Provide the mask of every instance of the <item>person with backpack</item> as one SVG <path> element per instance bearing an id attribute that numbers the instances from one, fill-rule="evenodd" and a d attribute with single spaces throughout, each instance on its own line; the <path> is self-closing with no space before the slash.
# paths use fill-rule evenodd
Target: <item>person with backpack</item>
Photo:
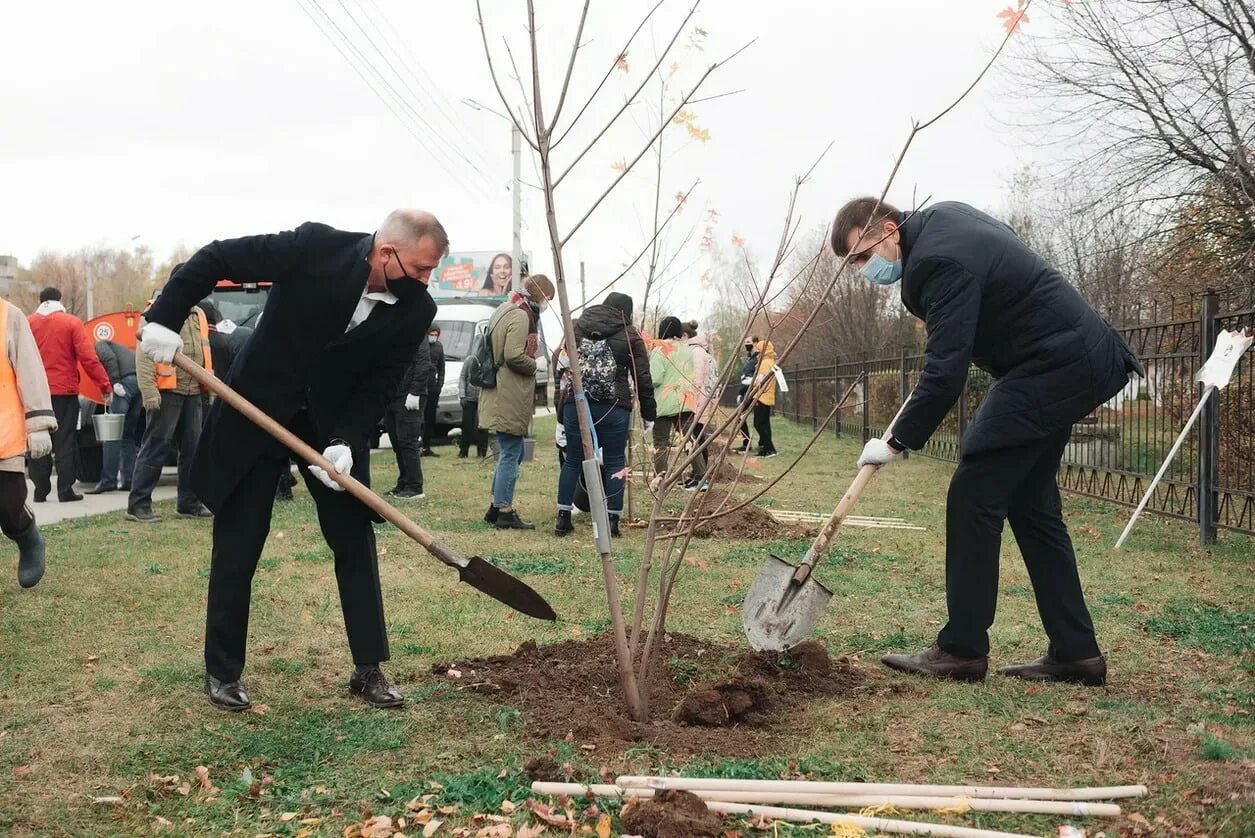
<path id="1" fill-rule="evenodd" d="M 653 382 L 657 416 L 653 426 L 654 468 L 658 476 L 664 475 L 669 467 L 672 439 L 677 430 L 682 437 L 690 437 L 695 446 L 700 440 L 700 430 L 694 427 L 699 409 L 704 407 L 714 386 L 706 377 L 715 372 L 704 350 L 683 340 L 683 326 L 677 317 L 669 316 L 660 320 L 657 332 L 657 341 L 650 352 L 650 374 Z M 706 489 L 707 459 L 704 452 L 699 449 L 691 464 L 691 477 L 682 485 L 687 490 Z M 704 356 L 701 360 L 701 378 L 698 373 L 699 353 Z"/>
<path id="2" fill-rule="evenodd" d="M 484 459 L 487 454 L 487 440 L 485 435 L 479 428 L 478 414 L 479 410 L 480 387 L 471 381 L 472 363 L 463 363 L 459 379 L 459 398 L 462 414 L 462 432 L 459 438 L 459 459 L 467 459 L 472 446 L 476 448 L 479 459 Z"/>
<path id="3" fill-rule="evenodd" d="M 602 453 L 602 475 L 612 536 L 618 536 L 623 504 L 623 471 L 626 465 L 626 450 L 634 385 L 643 421 L 652 422 L 656 419 L 656 406 L 648 353 L 643 339 L 632 324 L 633 300 L 627 295 L 611 291 L 602 304 L 588 307 L 575 326 L 579 369 L 585 402 L 592 422 L 596 442 Z M 558 489 L 558 513 L 553 534 L 560 537 L 573 531 L 571 516 L 574 497 L 581 478 L 584 453 L 577 414 L 580 405 L 573 395 L 564 401 L 562 420 L 566 432 L 567 452 L 560 474 Z"/>
<path id="4" fill-rule="evenodd" d="M 492 487 L 492 500 L 483 520 L 499 529 L 532 530 L 535 525 L 520 518 L 513 504 L 515 487 L 524 450 L 524 439 L 530 427 L 534 407 L 536 359 L 539 348 L 539 316 L 556 292 L 547 276 L 536 274 L 523 279 L 522 289 L 511 293 L 509 299 L 497 308 L 489 322 L 487 335 L 472 359 L 474 365 L 472 381 L 480 386 L 479 423 L 481 429 L 496 434 L 498 452 Z"/>

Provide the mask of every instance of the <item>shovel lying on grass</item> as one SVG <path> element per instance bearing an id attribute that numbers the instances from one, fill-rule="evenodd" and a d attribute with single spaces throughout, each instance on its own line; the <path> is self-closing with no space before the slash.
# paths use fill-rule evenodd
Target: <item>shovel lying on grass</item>
<path id="1" fill-rule="evenodd" d="M 827 552 L 842 523 L 852 510 L 861 493 L 879 467 L 869 464 L 861 468 L 834 511 L 824 524 L 800 564 L 796 566 L 773 554 L 768 557 L 748 591 L 742 607 L 742 624 L 749 644 L 755 651 L 782 651 L 797 644 L 807 636 L 825 609 L 832 596 L 831 591 L 812 577 L 814 566 Z M 887 442 L 891 435 L 893 427 L 905 406 L 904 402 L 882 438 Z"/>
<path id="2" fill-rule="evenodd" d="M 369 488 L 348 474 L 339 474 L 323 456 L 220 380 L 180 353 L 175 353 L 174 364 L 235 409 L 281 442 L 308 463 L 320 467 L 347 491 L 368 507 L 417 542 L 436 559 L 458 570 L 461 581 L 520 612 L 539 619 L 556 620 L 557 615 L 548 603 L 531 587 L 478 556 L 464 558 L 377 495 Z"/>

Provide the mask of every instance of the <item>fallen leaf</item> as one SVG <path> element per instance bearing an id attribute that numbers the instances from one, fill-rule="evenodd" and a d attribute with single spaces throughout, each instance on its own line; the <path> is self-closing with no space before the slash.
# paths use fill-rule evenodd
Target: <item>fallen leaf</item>
<path id="1" fill-rule="evenodd" d="M 154 821 L 157 826 L 166 827 L 170 827 L 174 824 L 169 820 L 161 816 L 157 816 Z"/>
<path id="2" fill-rule="evenodd" d="M 33 767 L 29 765 L 17 766 L 12 771 L 12 775 L 16 778 L 20 778 L 25 776 L 33 771 Z"/>
<path id="3" fill-rule="evenodd" d="M 265 715 L 269 709 L 268 705 L 264 704 L 255 704 L 247 712 L 257 715 Z"/>
<path id="4" fill-rule="evenodd" d="M 297 817 L 298 813 L 296 812 L 283 812 L 279 817 L 280 822 L 286 823 L 293 820 Z"/>
<path id="5" fill-rule="evenodd" d="M 507 823 L 500 823 L 484 827 L 475 833 L 475 838 L 512 838 L 513 834 L 513 828 Z"/>
<path id="6" fill-rule="evenodd" d="M 506 814 L 512 814 L 516 809 L 515 803 L 505 798 L 500 805 L 500 810 Z"/>
<path id="7" fill-rule="evenodd" d="M 195 769 L 195 775 L 199 783 L 200 789 L 204 791 L 211 791 L 212 785 L 209 775 L 209 769 L 205 766 L 197 766 Z"/>
<path id="8" fill-rule="evenodd" d="M 425 824 L 423 830 L 422 835 L 427 838 L 435 833 L 443 823 L 443 821 L 439 819 L 432 819 Z"/>
<path id="9" fill-rule="evenodd" d="M 525 824 L 516 829 L 515 838 L 537 838 L 545 833 L 546 829 L 545 825 L 539 824 L 533 825 L 529 824 Z"/>
<path id="10" fill-rule="evenodd" d="M 557 813 L 551 805 L 545 804 L 529 799 L 526 805 L 538 819 L 551 826 L 563 828 L 569 828 L 573 826 L 572 820 L 562 814 Z"/>
<path id="11" fill-rule="evenodd" d="M 119 796 L 105 796 L 101 797 L 93 797 L 93 804 L 100 805 L 115 805 L 123 803 L 123 798 Z"/>
<path id="12" fill-rule="evenodd" d="M 599 819 L 595 830 L 598 838 L 610 838 L 611 830 L 611 817 L 607 814 L 602 814 Z"/>
<path id="13" fill-rule="evenodd" d="M 392 817 L 380 815 L 371 818 L 365 821 L 361 824 L 359 834 L 361 838 L 390 838 L 394 834 Z"/>

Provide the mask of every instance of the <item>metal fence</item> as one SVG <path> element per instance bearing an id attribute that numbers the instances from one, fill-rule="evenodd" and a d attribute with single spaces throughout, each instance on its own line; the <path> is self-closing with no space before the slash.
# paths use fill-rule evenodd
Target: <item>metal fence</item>
<path id="1" fill-rule="evenodd" d="M 1059 471 L 1061 489 L 1126 505 L 1136 505 L 1202 393 L 1193 378 L 1220 331 L 1255 327 L 1255 306 L 1224 311 L 1219 294 L 1202 294 L 1193 316 L 1118 329 L 1142 361 L 1148 373 L 1075 425 Z M 1210 400 L 1148 505 L 1148 511 L 1198 522 L 1203 544 L 1214 543 L 1218 527 L 1255 536 L 1255 357 L 1247 352 L 1228 387 Z M 881 435 L 921 374 L 924 355 L 902 353 L 898 357 L 841 362 L 826 366 L 785 369 L 790 390 L 779 399 L 777 411 L 790 419 L 816 427 L 861 374 L 867 377 L 833 421 L 834 433 L 866 440 Z M 993 380 L 984 372 L 973 367 L 958 402 L 920 454 L 957 463 L 961 454 L 963 433 Z"/>

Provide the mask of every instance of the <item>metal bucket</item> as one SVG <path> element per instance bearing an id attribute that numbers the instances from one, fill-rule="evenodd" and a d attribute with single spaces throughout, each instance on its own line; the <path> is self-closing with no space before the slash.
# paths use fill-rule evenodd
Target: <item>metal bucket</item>
<path id="1" fill-rule="evenodd" d="M 125 414 L 116 414 L 104 413 L 93 415 L 92 419 L 96 438 L 100 442 L 118 441 L 122 439 L 125 419 Z"/>

